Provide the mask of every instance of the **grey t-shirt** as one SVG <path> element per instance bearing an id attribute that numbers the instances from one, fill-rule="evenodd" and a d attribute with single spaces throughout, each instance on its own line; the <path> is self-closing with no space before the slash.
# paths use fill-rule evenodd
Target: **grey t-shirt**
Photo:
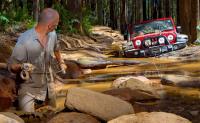
<path id="1" fill-rule="evenodd" d="M 54 51 L 60 50 L 59 49 L 59 43 L 57 39 L 57 35 L 56 35 L 55 31 L 49 33 L 48 36 L 48 41 L 46 47 L 42 47 L 42 46 L 39 41 L 35 28 L 31 28 L 33 29 L 28 30 L 25 32 L 19 37 L 15 47 L 14 46 L 13 52 L 10 58 L 9 63 L 9 64 L 16 63 L 29 63 L 33 64 L 36 68 L 34 70 L 31 74 L 31 77 L 29 81 L 22 84 L 21 86 L 23 90 L 23 94 L 24 93 L 28 92 L 34 95 L 39 94 L 43 91 L 46 91 L 47 89 L 47 83 L 50 81 L 49 68 L 51 64 L 54 53 Z"/>

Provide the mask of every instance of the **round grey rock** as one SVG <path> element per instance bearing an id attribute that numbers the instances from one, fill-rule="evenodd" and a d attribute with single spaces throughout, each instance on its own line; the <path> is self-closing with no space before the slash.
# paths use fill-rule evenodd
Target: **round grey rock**
<path id="1" fill-rule="evenodd" d="M 146 112 L 142 112 L 142 113 L 127 115 L 121 116 L 108 122 L 109 123 L 193 123 L 188 120 L 184 118 L 171 113 L 159 112 L 152 112 L 150 113 Z"/>
<path id="2" fill-rule="evenodd" d="M 72 88 L 68 90 L 68 91 L 65 104 L 67 108 L 74 110 L 78 110 L 78 111 L 86 113 L 99 118 L 103 120 L 107 121 L 122 115 L 130 114 L 135 113 L 131 104 L 116 97 L 115 97 L 101 93 L 85 89 L 79 88 Z"/>

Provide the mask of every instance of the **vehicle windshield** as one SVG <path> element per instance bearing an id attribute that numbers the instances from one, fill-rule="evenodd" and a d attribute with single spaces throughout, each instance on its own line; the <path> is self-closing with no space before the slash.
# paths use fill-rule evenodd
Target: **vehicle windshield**
<path id="1" fill-rule="evenodd" d="M 171 20 L 158 20 L 150 22 L 137 25 L 135 25 L 133 29 L 136 35 L 141 35 L 145 34 L 158 32 L 168 30 L 173 30 L 174 28 L 172 23 Z"/>

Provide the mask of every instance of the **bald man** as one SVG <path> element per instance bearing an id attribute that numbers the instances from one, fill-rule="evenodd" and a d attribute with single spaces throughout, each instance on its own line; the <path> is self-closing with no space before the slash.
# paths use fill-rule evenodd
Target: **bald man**
<path id="1" fill-rule="evenodd" d="M 25 32 L 19 37 L 15 47 L 11 56 L 8 63 L 8 67 L 11 72 L 15 73 L 19 73 L 26 70 L 26 72 L 22 74 L 22 77 L 25 73 L 29 73 L 25 77 L 29 76 L 28 79 L 25 79 L 26 81 L 20 85 L 20 88 L 18 92 L 19 98 L 18 97 L 19 103 L 19 105 L 22 110 L 28 112 L 34 112 L 35 110 L 35 102 L 42 101 L 44 101 L 47 97 L 47 95 L 51 95 L 48 90 L 51 90 L 47 87 L 49 87 L 49 83 L 53 83 L 54 79 L 52 74 L 51 63 L 53 59 L 53 56 L 55 56 L 62 70 L 66 70 L 67 66 L 65 65 L 63 60 L 61 58 L 59 48 L 59 43 L 57 39 L 57 36 L 54 30 L 55 30 L 59 22 L 59 15 L 57 11 L 48 7 L 41 12 L 37 25 L 33 28 Z M 32 68 L 34 65 L 34 69 Z"/>

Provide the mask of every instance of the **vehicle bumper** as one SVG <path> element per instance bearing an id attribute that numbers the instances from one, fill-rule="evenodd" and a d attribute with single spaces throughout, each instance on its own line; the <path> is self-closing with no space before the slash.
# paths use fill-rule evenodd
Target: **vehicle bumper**
<path id="1" fill-rule="evenodd" d="M 124 56 L 127 57 L 146 57 L 153 56 L 157 56 L 161 54 L 177 50 L 181 49 L 185 47 L 186 47 L 186 43 L 174 43 L 176 44 L 172 44 L 163 46 L 155 46 L 148 48 L 140 50 L 136 49 L 132 49 L 123 51 Z"/>

